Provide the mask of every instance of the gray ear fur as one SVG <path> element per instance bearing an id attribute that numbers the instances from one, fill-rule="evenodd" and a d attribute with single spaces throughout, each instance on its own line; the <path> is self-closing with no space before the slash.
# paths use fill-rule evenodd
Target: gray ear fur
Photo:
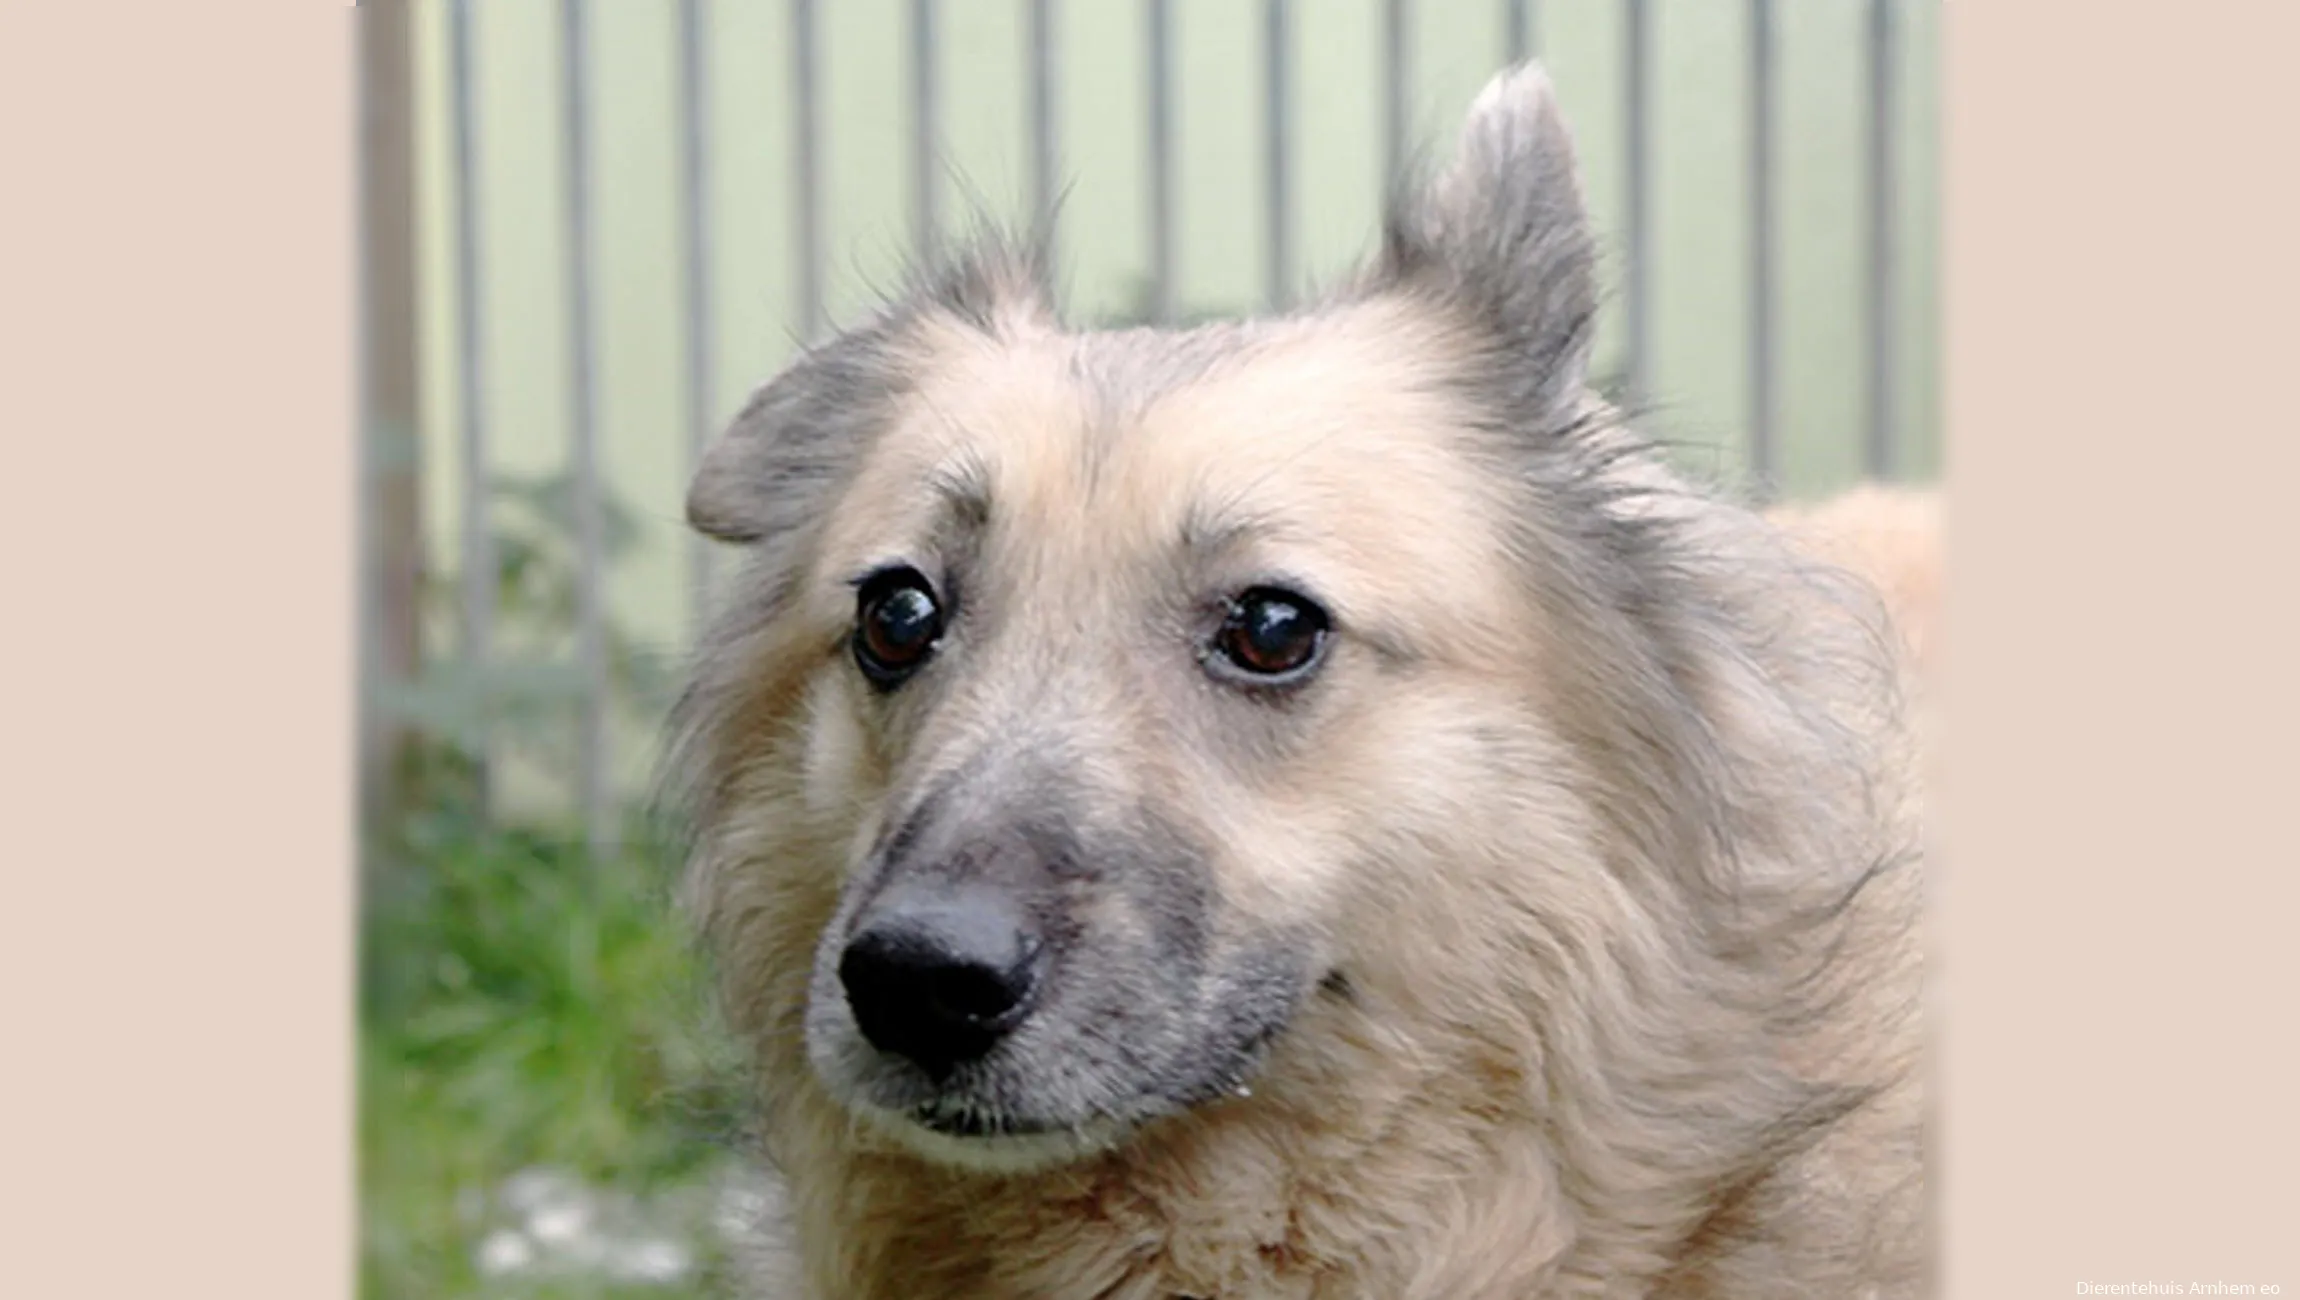
<path id="1" fill-rule="evenodd" d="M 1453 160 L 1425 188 L 1402 194 L 1391 206 L 1376 285 L 1428 295 L 1488 332 L 1510 382 L 1512 403 L 1545 412 L 1565 409 L 1579 396 L 1586 378 L 1598 302 L 1597 253 L 1579 182 L 1573 146 L 1546 73 L 1530 62 L 1496 76 L 1473 102 Z"/>
<path id="2" fill-rule="evenodd" d="M 912 269 L 906 293 L 886 306 L 876 320 L 809 351 L 759 391 L 702 458 L 686 496 L 689 526 L 712 539 L 743 544 L 773 543 L 803 525 L 888 420 L 912 382 L 918 358 L 905 346 L 920 318 L 930 312 L 994 336 L 1021 321 L 1052 316 L 1040 289 L 1047 277 L 1043 241 L 1016 242 L 988 229 L 943 261 Z"/>
<path id="3" fill-rule="evenodd" d="M 686 497 L 686 518 L 693 529 L 717 540 L 747 544 L 769 541 L 795 530 L 850 463 L 888 412 L 899 387 L 900 368 L 892 362 L 890 330 L 880 327 L 845 335 L 803 356 L 762 388 L 704 453 Z"/>

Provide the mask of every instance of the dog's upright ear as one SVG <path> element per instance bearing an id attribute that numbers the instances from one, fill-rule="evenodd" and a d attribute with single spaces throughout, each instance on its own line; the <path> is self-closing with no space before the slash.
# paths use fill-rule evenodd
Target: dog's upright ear
<path id="1" fill-rule="evenodd" d="M 1565 409 L 1579 396 L 1586 376 L 1598 303 L 1597 252 L 1577 173 L 1574 151 L 1549 78 L 1537 64 L 1527 63 L 1503 72 L 1473 101 L 1453 159 L 1426 185 L 1405 188 L 1391 200 L 1376 286 L 1430 295 L 1487 331 L 1510 380 L 1509 398 L 1518 408 L 1547 412 Z"/>

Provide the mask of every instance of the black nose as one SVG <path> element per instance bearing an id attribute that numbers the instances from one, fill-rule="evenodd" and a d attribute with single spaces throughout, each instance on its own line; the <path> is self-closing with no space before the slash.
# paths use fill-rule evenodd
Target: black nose
<path id="1" fill-rule="evenodd" d="M 844 950 L 838 971 L 860 1032 L 878 1050 L 908 1058 L 939 1081 L 960 1064 L 981 1058 L 1027 1016 L 1043 964 L 1043 946 L 1017 904 L 1002 891 L 977 889 L 931 897 L 881 900 Z"/>

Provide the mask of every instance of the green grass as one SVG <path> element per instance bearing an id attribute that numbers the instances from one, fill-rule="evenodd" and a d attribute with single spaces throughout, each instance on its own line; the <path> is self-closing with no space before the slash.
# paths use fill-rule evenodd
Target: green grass
<path id="1" fill-rule="evenodd" d="M 600 862 L 538 835 L 474 830 L 449 817 L 414 829 L 372 885 L 363 930 L 360 1023 L 361 1294 L 373 1300 L 453 1300 L 468 1296 L 651 1296 L 713 1293 L 709 1252 L 702 1278 L 679 1288 L 518 1284 L 479 1276 L 474 1253 L 489 1227 L 470 1207 L 522 1169 L 553 1166 L 605 1187 L 642 1196 L 706 1184 L 729 1157 L 736 1116 L 727 1048 L 706 1024 L 695 965 L 669 907 L 662 869 L 641 855 Z"/>

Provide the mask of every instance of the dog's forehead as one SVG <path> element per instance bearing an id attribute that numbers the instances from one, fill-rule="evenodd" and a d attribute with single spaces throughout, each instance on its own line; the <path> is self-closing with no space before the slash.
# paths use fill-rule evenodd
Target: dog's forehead
<path id="1" fill-rule="evenodd" d="M 1498 485 L 1466 435 L 1462 400 L 1445 367 L 1447 340 L 1438 326 L 1401 308 L 1374 304 L 1323 315 L 1183 332 L 1022 333 L 998 338 L 952 327 L 931 338 L 914 403 L 877 465 L 889 494 L 920 514 L 949 509 L 951 497 L 972 502 L 994 529 L 1096 549 L 1104 561 L 1164 552 L 1188 538 L 1233 528 L 1260 533 L 1369 579 L 1392 572 L 1453 573 L 1474 582 L 1491 562 Z"/>

